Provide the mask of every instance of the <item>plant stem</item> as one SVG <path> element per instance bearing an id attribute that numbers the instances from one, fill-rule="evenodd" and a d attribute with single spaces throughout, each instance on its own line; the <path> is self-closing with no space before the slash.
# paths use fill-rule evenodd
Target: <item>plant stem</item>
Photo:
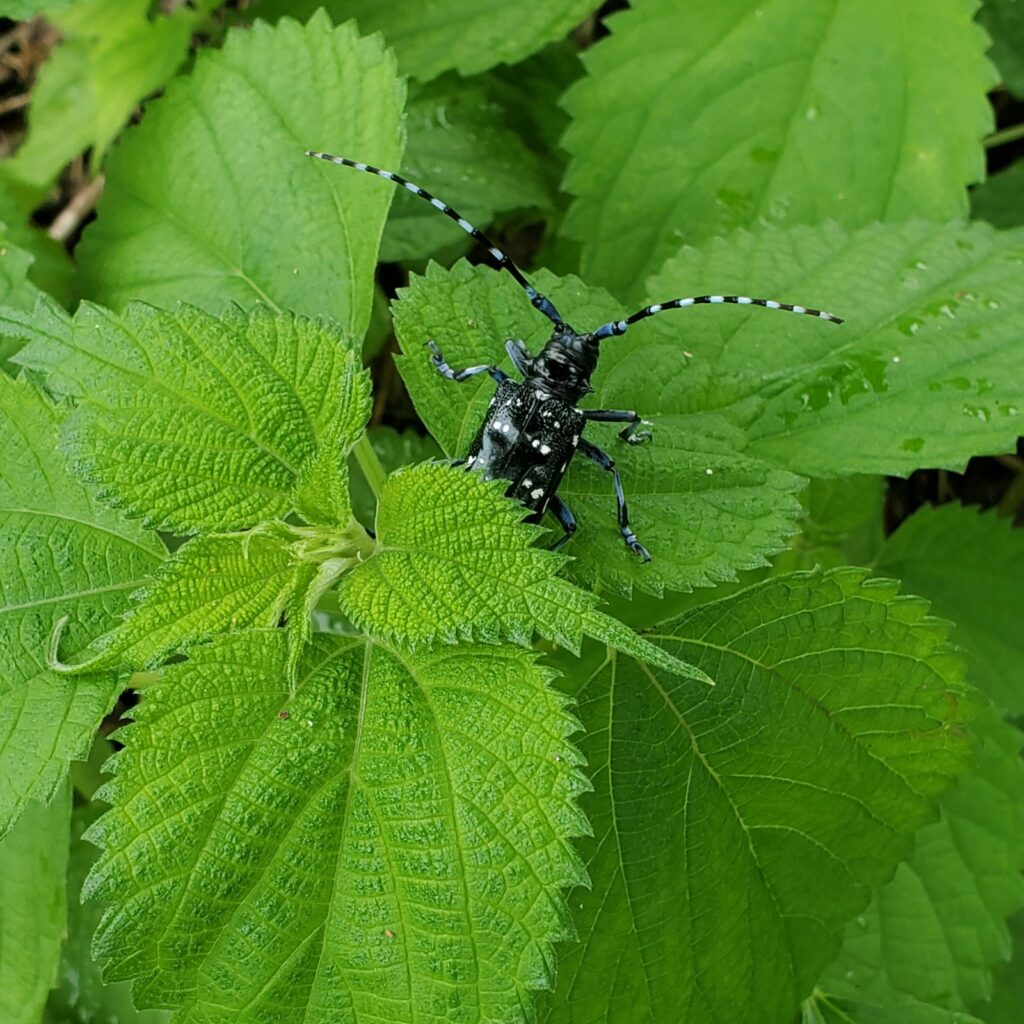
<path id="1" fill-rule="evenodd" d="M 1024 138 L 1024 123 L 997 131 L 990 135 L 985 139 L 983 144 L 986 149 L 990 149 L 998 146 Z"/>
<path id="2" fill-rule="evenodd" d="M 353 449 L 360 468 L 375 497 L 379 498 L 381 485 L 386 477 L 386 473 L 370 442 L 368 435 L 364 433 Z"/>

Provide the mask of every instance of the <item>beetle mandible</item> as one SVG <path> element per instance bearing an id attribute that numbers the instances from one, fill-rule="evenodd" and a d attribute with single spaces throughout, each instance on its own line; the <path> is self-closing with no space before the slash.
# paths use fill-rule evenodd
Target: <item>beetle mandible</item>
<path id="1" fill-rule="evenodd" d="M 581 436 L 587 422 L 624 423 L 618 437 L 634 445 L 651 439 L 651 432 L 638 428 L 646 423 L 635 410 L 579 409 L 576 402 L 592 390 L 589 379 L 597 367 L 601 340 L 624 334 L 632 324 L 663 311 L 701 304 L 753 305 L 811 316 L 841 325 L 843 320 L 825 311 L 766 299 L 735 295 L 708 295 L 679 298 L 646 306 L 626 318 L 606 323 L 589 332 L 578 332 L 563 319 L 551 300 L 537 291 L 507 255 L 449 205 L 398 174 L 340 156 L 309 150 L 306 155 L 384 178 L 428 202 L 486 248 L 499 270 L 505 269 L 523 289 L 533 306 L 553 323 L 552 335 L 538 355 L 532 357 L 521 340 L 507 340 L 505 349 L 523 379 L 518 383 L 493 364 L 452 370 L 433 341 L 428 341 L 433 366 L 445 379 L 460 382 L 486 372 L 499 385 L 486 416 L 462 463 L 489 479 L 509 480 L 507 494 L 520 500 L 532 512 L 527 521 L 538 522 L 550 508 L 565 532 L 552 549 L 556 550 L 566 543 L 578 527 L 573 513 L 556 492 L 571 459 L 578 451 L 611 474 L 616 498 L 619 530 L 628 548 L 646 562 L 652 557 L 630 528 L 627 504 L 618 470 L 610 455 Z"/>

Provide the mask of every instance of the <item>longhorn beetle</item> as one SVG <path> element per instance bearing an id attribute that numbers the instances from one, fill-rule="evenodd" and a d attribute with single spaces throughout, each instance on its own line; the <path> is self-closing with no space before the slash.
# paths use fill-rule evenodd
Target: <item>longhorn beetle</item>
<path id="1" fill-rule="evenodd" d="M 583 410 L 575 404 L 593 390 L 589 382 L 598 362 L 600 341 L 624 334 L 630 325 L 661 312 L 701 304 L 755 305 L 815 317 L 838 324 L 844 321 L 828 312 L 767 299 L 733 295 L 708 295 L 680 298 L 646 306 L 624 319 L 608 322 L 589 332 L 579 333 L 563 319 L 551 301 L 531 286 L 515 263 L 480 231 L 447 204 L 400 175 L 359 161 L 310 150 L 305 155 L 385 178 L 428 202 L 486 248 L 499 270 L 506 270 L 525 292 L 533 306 L 553 323 L 552 335 L 538 356 L 531 356 L 521 340 L 508 339 L 505 349 L 524 380 L 518 384 L 495 365 L 478 365 L 459 370 L 451 369 L 434 341 L 428 341 L 433 367 L 448 380 L 460 382 L 485 372 L 499 385 L 485 418 L 462 463 L 489 479 L 508 479 L 508 496 L 518 498 L 532 513 L 527 520 L 537 523 L 550 508 L 565 532 L 553 548 L 558 550 L 578 528 L 572 511 L 556 492 L 571 459 L 577 450 L 611 474 L 616 497 L 619 530 L 628 548 L 647 563 L 651 556 L 629 526 L 628 511 L 619 473 L 611 456 L 581 436 L 587 422 L 625 423 L 618 437 L 636 445 L 652 438 L 650 431 L 637 430 L 646 423 L 635 410 Z"/>

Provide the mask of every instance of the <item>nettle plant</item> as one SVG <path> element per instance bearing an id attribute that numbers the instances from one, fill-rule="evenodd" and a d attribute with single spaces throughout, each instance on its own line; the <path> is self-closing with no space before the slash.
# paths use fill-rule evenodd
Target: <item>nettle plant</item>
<path id="1" fill-rule="evenodd" d="M 25 143 L 3 172 L 12 225 L 3 255 L 0 505 L 0 1013 L 4 1022 L 429 1022 L 896 1024 L 1017 1021 L 1006 919 L 1024 904 L 1024 787 L 1018 731 L 1024 543 L 1007 521 L 953 504 L 919 511 L 884 540 L 881 478 L 1013 450 L 1024 408 L 1024 234 L 968 220 L 967 185 L 981 178 L 994 72 L 969 4 L 636 3 L 599 24 L 587 2 L 481 5 L 256 2 L 243 14 L 200 3 L 147 18 L 148 5 L 94 1 L 45 7 L 65 37 L 39 75 Z M 584 409 L 635 410 L 653 425 L 650 444 L 624 444 L 618 423 L 588 423 L 586 435 L 614 456 L 649 563 L 626 548 L 607 471 L 576 457 L 558 488 L 581 527 L 558 552 L 559 527 L 460 465 L 496 391 L 486 372 L 456 385 L 437 375 L 428 340 L 456 367 L 512 367 L 506 338 L 537 354 L 553 329 L 510 276 L 460 258 L 472 243 L 426 203 L 370 176 L 307 160 L 309 148 L 408 173 L 478 223 L 514 233 L 516 211 L 549 228 L 528 280 L 576 325 L 609 325 Z M 19 219 L 84 148 L 107 178 L 97 217 L 75 249 L 76 310 L 67 312 L 68 264 Z M 842 328 L 751 308 L 689 308 L 612 330 L 628 312 L 682 294 L 752 295 L 836 311 Z M 363 368 L 394 324 L 399 374 L 430 437 L 379 425 L 389 385 Z M 374 275 L 378 260 L 410 270 L 386 317 Z M 989 23 L 1013 35 L 1020 13 L 993 3 Z M 164 92 L 106 153 L 139 101 L 160 86 Z M 1012 218 L 997 180 L 977 200 Z M 208 44 L 176 75 L 194 32 Z"/>

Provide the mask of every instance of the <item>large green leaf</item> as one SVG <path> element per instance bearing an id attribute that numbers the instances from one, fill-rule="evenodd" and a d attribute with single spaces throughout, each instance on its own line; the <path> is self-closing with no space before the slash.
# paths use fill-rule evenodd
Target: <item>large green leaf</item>
<path id="1" fill-rule="evenodd" d="M 351 24 L 334 29 L 322 14 L 303 27 L 287 18 L 274 28 L 258 22 L 251 31 L 232 31 L 222 50 L 204 50 L 189 78 L 175 81 L 111 157 L 99 216 L 78 247 L 85 296 L 119 308 L 134 297 L 167 306 L 184 299 L 218 314 L 232 300 L 248 308 L 258 302 L 303 313 L 329 315 L 360 338 L 369 321 L 376 254 L 392 191 L 366 175 L 344 174 L 305 158 L 305 149 L 338 150 L 390 168 L 399 165 L 402 150 L 401 111 L 405 91 L 379 38 L 361 39 Z"/>
<path id="2" fill-rule="evenodd" d="M 56 979 L 67 914 L 66 893 L 70 791 L 66 785 L 46 808 L 31 802 L 15 827 L 0 842 L 0 1018 L 7 1024 L 38 1024 L 49 991 Z"/>
<path id="3" fill-rule="evenodd" d="M 1011 935 L 1013 944 L 1011 961 L 1001 965 L 995 972 L 995 982 L 991 1000 L 979 1010 L 985 1014 L 985 1024 L 1018 1024 L 1020 1008 L 1024 1003 L 1024 971 L 1020 968 L 1024 960 L 1024 912 L 1020 912 L 1010 921 Z"/>
<path id="4" fill-rule="evenodd" d="M 83 151 L 89 150 L 92 170 L 99 169 L 104 153 L 140 101 L 164 84 L 185 58 L 198 14 L 184 4 L 171 15 L 158 14 L 150 19 L 151 0 L 78 0 L 57 12 L 47 5 L 47 15 L 64 37 L 39 72 L 32 91 L 28 136 L 13 158 L 3 165 L 4 173 L 18 182 L 44 189 L 52 184 L 66 164 Z"/>
<path id="5" fill-rule="evenodd" d="M 542 529 L 522 522 L 525 511 L 521 503 L 504 498 L 505 482 L 483 482 L 478 475 L 430 462 L 392 475 L 382 487 L 376 519 L 377 548 L 340 581 L 338 600 L 341 611 L 369 634 L 415 648 L 439 642 L 469 641 L 530 643 L 535 632 L 578 653 L 584 634 L 603 641 L 617 650 L 684 677 L 712 684 L 712 678 L 677 660 L 597 609 L 598 597 L 556 577 L 566 558 L 532 546 Z"/>
<path id="6" fill-rule="evenodd" d="M 290 698 L 284 670 L 285 645 L 280 633 L 252 632 L 194 650 L 189 661 L 165 668 L 158 684 L 146 688 L 133 725 L 121 732 L 115 779 L 98 794 L 115 805 L 88 834 L 104 851 L 84 889 L 111 902 L 98 931 L 93 952 L 107 959 L 107 979 L 135 978 L 136 1003 L 177 1007 L 176 1021 L 222 1022 L 263 1018 L 286 1024 L 341 1024 L 358 1021 L 528 1021 L 531 990 L 551 983 L 552 942 L 572 935 L 560 890 L 586 878 L 568 840 L 587 828 L 573 801 L 586 784 L 576 766 L 580 758 L 566 739 L 576 724 L 529 653 L 517 649 L 463 646 L 412 658 L 360 639 L 323 638 L 302 662 L 297 692 Z"/>
<path id="7" fill-rule="evenodd" d="M 71 324 L 30 324 L 8 315 L 0 330 L 37 331 L 17 361 L 49 373 L 54 385 L 83 399 L 64 427 L 64 443 L 79 472 L 98 486 L 106 499 L 163 528 L 185 533 L 200 529 L 236 529 L 284 514 L 300 504 L 308 474 L 324 450 L 335 465 L 360 434 L 369 410 L 369 378 L 357 368 L 352 342 L 328 324 L 290 315 L 275 316 L 261 306 L 248 315 L 233 307 L 219 319 L 188 305 L 169 313 L 143 304 L 132 304 L 120 315 L 83 303 Z"/>
<path id="8" fill-rule="evenodd" d="M 991 55 L 1002 77 L 1003 84 L 1018 97 L 1024 97 L 1024 14 L 1018 0 L 984 0 L 978 13 L 978 19 L 991 35 L 992 44 Z"/>
<path id="9" fill-rule="evenodd" d="M 616 439 L 613 424 L 588 427 L 588 438 L 607 447 L 620 467 L 634 529 L 654 558 L 646 566 L 624 547 L 617 525 L 611 476 L 577 456 L 559 492 L 572 506 L 581 527 L 565 551 L 574 556 L 571 573 L 587 582 L 600 581 L 624 593 L 635 587 L 657 593 L 666 587 L 683 590 L 733 578 L 737 570 L 765 564 L 765 556 L 780 549 L 800 508 L 794 496 L 801 480 L 746 454 L 744 433 L 715 412 L 704 416 L 698 401 L 672 400 L 684 391 L 662 388 L 665 372 L 655 361 L 673 359 L 675 371 L 687 366 L 677 343 L 655 350 L 648 335 L 638 333 L 637 343 L 613 341 L 594 379 L 597 394 L 584 404 L 599 407 L 634 408 L 654 419 L 654 442 L 635 448 Z M 520 289 L 509 278 L 462 264 L 449 273 L 435 266 L 403 292 L 395 308 L 395 326 L 404 351 L 399 368 L 424 421 L 450 457 L 463 456 L 486 412 L 495 385 L 485 374 L 461 385 L 443 380 L 431 367 L 423 341 L 434 337 L 453 367 L 496 361 L 513 373 L 503 349 L 504 338 L 521 337 L 535 353 L 547 338 L 551 326 L 533 310 Z M 536 279 L 574 325 L 592 328 L 618 314 L 614 304 L 603 292 L 588 292 L 576 278 L 560 282 L 542 273 Z M 671 337 L 672 325 L 654 322 L 650 329 L 659 340 Z"/>
<path id="10" fill-rule="evenodd" d="M 595 834 L 581 846 L 593 880 L 593 890 L 573 897 L 583 944 L 563 950 L 555 993 L 542 1019 L 550 1024 L 599 1020 L 614 1024 L 711 1020 L 790 1024 L 824 967 L 838 952 L 844 922 L 866 906 L 870 887 L 884 882 L 910 850 L 912 833 L 932 815 L 929 799 L 971 760 L 963 725 L 973 712 L 973 700 L 961 684 L 962 666 L 923 601 L 897 596 L 895 586 L 850 570 L 781 576 L 683 615 L 659 639 L 715 677 L 717 686 L 709 691 L 609 657 L 575 674 L 580 716 L 586 729 L 581 745 L 596 791 L 585 803 Z"/>
<path id="11" fill-rule="evenodd" d="M 33 386 L 0 374 L 0 430 L 5 438 L 4 458 L 0 463 L 0 771 L 0 834 L 7 830 L 30 798 L 49 801 L 66 775 L 68 762 L 87 754 L 93 734 L 119 691 L 114 676 L 95 674 L 72 681 L 53 675 L 45 665 L 49 638 L 59 617 L 70 614 L 73 620 L 66 647 L 73 651 L 114 624 L 130 594 L 161 559 L 160 542 L 97 507 L 84 488 L 66 474 L 56 448 L 59 412 Z"/>
<path id="12" fill-rule="evenodd" d="M 826 992 L 816 991 L 815 995 L 802 1006 L 801 1024 L 983 1024 L 976 1017 L 954 1011 L 950 1011 L 907 997 L 894 994 L 882 1004 L 869 1003 L 846 999 Z"/>
<path id="13" fill-rule="evenodd" d="M 906 520 L 886 543 L 874 566 L 879 573 L 900 578 L 908 588 L 929 598 L 937 613 L 957 622 L 956 640 L 968 650 L 972 663 L 971 680 L 1000 707 L 1018 715 L 1024 713 L 1024 679 L 1020 670 L 1024 662 L 1024 639 L 1019 628 L 1024 619 L 1024 591 L 1019 584 L 1024 577 L 1024 531 L 1012 529 L 1010 521 L 953 503 L 938 507 L 924 506 Z"/>
<path id="14" fill-rule="evenodd" d="M 1004 920 L 1024 903 L 1024 762 L 1020 757 L 1022 733 L 1001 720 L 1000 713 L 991 709 L 973 725 L 982 740 L 974 752 L 974 767 L 942 800 L 943 819 L 923 829 L 916 837 L 913 856 L 875 897 L 868 910 L 847 926 L 842 953 L 821 982 L 826 991 L 851 999 L 884 1003 L 889 993 L 902 993 L 949 1010 L 963 1010 L 991 995 L 993 966 L 1009 957 L 1010 937 Z"/>
<path id="15" fill-rule="evenodd" d="M 1024 226 L 1024 161 L 1018 161 L 1005 170 L 990 177 L 971 192 L 971 211 L 973 217 L 984 220 L 1000 228 L 1010 228 Z"/>
<path id="16" fill-rule="evenodd" d="M 839 327 L 758 310 L 730 314 L 712 307 L 662 314 L 696 359 L 685 363 L 676 347 L 657 347 L 648 326 L 641 324 L 616 345 L 623 379 L 644 364 L 661 400 L 643 407 L 653 413 L 692 407 L 720 409 L 748 429 L 749 451 L 797 472 L 824 477 L 858 473 L 908 474 L 920 465 L 962 470 L 970 456 L 1011 450 L 1024 422 L 1024 376 L 1020 372 L 1020 339 L 1024 330 L 1024 232 L 997 232 L 986 225 L 934 225 L 919 221 L 897 226 L 879 225 L 850 234 L 835 226 L 738 234 L 707 243 L 703 251 L 686 248 L 649 283 L 657 302 L 678 294 L 729 293 L 764 295 L 829 309 L 848 320 Z"/>
<path id="17" fill-rule="evenodd" d="M 813 223 L 834 217 L 848 227 L 920 216 L 942 221 L 967 212 L 966 185 L 983 177 L 984 159 L 979 140 L 991 128 L 992 114 L 985 95 L 996 79 L 984 55 L 987 39 L 971 19 L 974 4 L 960 0 L 857 0 L 772 0 L 724 0 L 713 5 L 680 4 L 675 0 L 637 0 L 630 10 L 607 19 L 612 34 L 585 53 L 589 75 L 567 93 L 566 104 L 574 119 L 565 141 L 574 158 L 565 185 L 576 196 L 565 229 L 584 243 L 581 266 L 583 278 L 627 296 L 641 295 L 643 282 L 684 239 L 698 241 L 742 225 Z"/>
<path id="18" fill-rule="evenodd" d="M 500 63 L 516 63 L 555 39 L 563 37 L 598 5 L 594 0 L 521 0 L 513 5 L 500 0 L 449 0 L 442 4 L 418 4 L 400 0 L 259 0 L 250 8 L 256 16 L 271 19 L 286 15 L 304 19 L 322 6 L 338 21 L 355 17 L 363 33 L 380 32 L 397 53 L 403 72 L 425 81 L 446 71 L 454 68 L 464 75 L 478 73 Z"/>

